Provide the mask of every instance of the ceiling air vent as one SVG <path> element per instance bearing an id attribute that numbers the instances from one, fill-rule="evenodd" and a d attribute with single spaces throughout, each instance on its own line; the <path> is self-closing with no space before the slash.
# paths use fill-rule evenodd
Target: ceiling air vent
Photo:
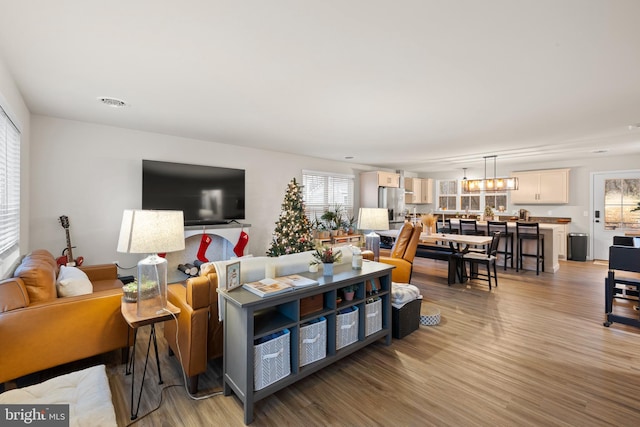
<path id="1" fill-rule="evenodd" d="M 108 106 L 115 108 L 122 108 L 128 106 L 128 104 L 124 101 L 116 98 L 110 97 L 98 97 L 97 99 L 102 103 Z"/>

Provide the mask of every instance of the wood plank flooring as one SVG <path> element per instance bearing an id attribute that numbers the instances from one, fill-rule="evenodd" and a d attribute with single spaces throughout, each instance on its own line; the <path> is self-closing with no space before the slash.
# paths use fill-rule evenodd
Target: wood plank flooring
<path id="1" fill-rule="evenodd" d="M 562 261 L 560 271 L 555 274 L 499 270 L 499 286 L 490 292 L 484 281 L 448 286 L 446 282 L 446 264 L 441 261 L 416 259 L 412 281 L 421 289 L 425 302 L 441 309 L 441 325 L 421 328 L 389 346 L 376 343 L 293 385 L 256 403 L 253 426 L 637 426 L 640 418 L 640 329 L 619 324 L 604 328 L 604 283 L 607 267 L 601 263 Z M 159 330 L 159 342 L 164 385 L 158 385 L 155 366 L 151 365 L 140 411 L 141 417 L 161 403 L 159 408 L 134 424 L 142 426 L 243 426 L 242 405 L 236 397 L 217 396 L 198 401 L 190 399 L 182 383 L 182 374 L 175 357 L 168 357 L 164 338 Z M 107 367 L 119 425 L 129 425 L 130 376 L 124 376 L 124 367 L 116 356 Z M 220 390 L 220 365 L 214 362 L 200 382 L 202 395 Z M 617 309 L 633 313 L 634 302 L 616 300 Z"/>

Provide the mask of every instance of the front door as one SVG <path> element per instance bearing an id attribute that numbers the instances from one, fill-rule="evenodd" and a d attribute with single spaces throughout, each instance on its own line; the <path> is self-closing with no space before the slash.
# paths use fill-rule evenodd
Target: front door
<path id="1" fill-rule="evenodd" d="M 622 172 L 605 172 L 592 174 L 592 230 L 591 251 L 593 259 L 608 260 L 609 246 L 613 245 L 613 236 L 624 235 L 625 231 L 633 230 L 640 231 L 640 212 L 630 212 L 633 208 L 637 206 L 640 201 L 640 171 L 624 171 Z"/>

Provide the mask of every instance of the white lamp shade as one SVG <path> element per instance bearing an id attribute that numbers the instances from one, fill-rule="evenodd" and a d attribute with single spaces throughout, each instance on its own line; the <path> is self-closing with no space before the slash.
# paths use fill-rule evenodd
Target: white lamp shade
<path id="1" fill-rule="evenodd" d="M 389 230 L 388 210 L 384 208 L 360 208 L 358 219 L 358 228 L 362 230 Z"/>
<path id="2" fill-rule="evenodd" d="M 184 250 L 185 244 L 183 211 L 157 210 L 124 210 L 117 249 L 118 252 L 127 253 L 163 253 Z"/>

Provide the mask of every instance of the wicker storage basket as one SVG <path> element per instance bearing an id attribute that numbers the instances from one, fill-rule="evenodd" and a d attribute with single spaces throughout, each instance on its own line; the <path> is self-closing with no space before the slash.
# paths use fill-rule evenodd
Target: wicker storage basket
<path id="1" fill-rule="evenodd" d="M 290 354 L 290 331 L 286 329 L 261 340 L 254 345 L 254 387 L 256 391 L 264 388 L 287 376 L 291 373 Z"/>
<path id="2" fill-rule="evenodd" d="M 326 357 L 327 322 L 325 317 L 321 317 L 314 320 L 305 325 L 300 327 L 300 343 L 299 348 L 300 360 L 299 365 L 303 366 L 324 358 Z"/>

